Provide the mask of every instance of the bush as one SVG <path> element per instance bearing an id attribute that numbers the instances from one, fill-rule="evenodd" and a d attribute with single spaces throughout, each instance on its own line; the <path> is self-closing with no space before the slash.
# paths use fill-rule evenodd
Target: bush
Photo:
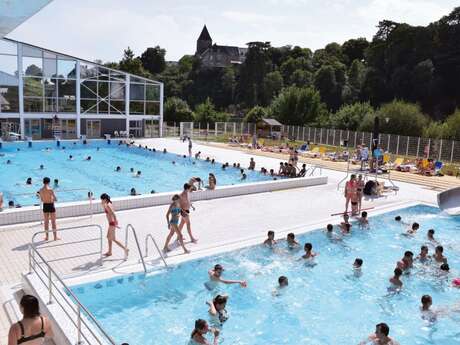
<path id="1" fill-rule="evenodd" d="M 364 103 L 358 103 L 347 105 L 342 106 L 337 112 L 330 115 L 327 126 L 335 128 L 342 129 L 356 130 L 361 124 L 363 120 L 366 115 L 371 116 L 374 114 L 374 110 L 372 106 L 368 102 Z"/>
<path id="2" fill-rule="evenodd" d="M 215 109 L 214 105 L 209 97 L 208 97 L 205 102 L 198 105 L 195 110 L 195 120 L 196 122 L 213 124 L 216 122 L 221 121 L 220 118 L 221 118 L 217 111 Z"/>
<path id="3" fill-rule="evenodd" d="M 188 122 L 193 121 L 193 113 L 186 102 L 180 98 L 174 97 L 170 97 L 172 98 L 168 98 L 164 104 L 164 121 L 169 122 Z"/>
<path id="4" fill-rule="evenodd" d="M 393 102 L 382 105 L 374 114 L 369 114 L 365 116 L 359 129 L 362 131 L 368 131 L 372 132 L 374 127 L 374 120 L 375 116 L 378 116 L 380 120 L 380 132 L 385 133 L 413 136 L 422 136 L 425 128 L 429 125 L 429 118 L 421 112 L 420 108 L 418 105 L 397 100 L 394 100 Z"/>
<path id="5" fill-rule="evenodd" d="M 267 117 L 267 112 L 265 108 L 259 106 L 255 106 L 247 113 L 244 119 L 244 122 L 252 123 L 256 123 L 262 119 L 262 118 Z"/>

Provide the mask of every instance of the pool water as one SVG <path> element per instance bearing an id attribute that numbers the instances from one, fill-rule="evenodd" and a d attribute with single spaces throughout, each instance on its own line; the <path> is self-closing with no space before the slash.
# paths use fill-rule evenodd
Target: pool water
<path id="1" fill-rule="evenodd" d="M 218 185 L 226 185 L 271 180 L 270 176 L 265 176 L 258 172 L 245 170 L 247 177 L 246 181 L 241 181 L 241 174 L 239 169 L 233 168 L 222 169 L 222 164 L 180 157 L 176 154 L 162 153 L 162 148 L 157 148 L 157 153 L 135 147 L 118 146 L 118 140 L 112 140 L 110 145 L 105 141 L 98 141 L 90 141 L 85 145 L 81 142 L 63 141 L 58 148 L 56 142 L 34 142 L 31 148 L 25 143 L 4 143 L 0 151 L 0 189 L 3 193 L 5 202 L 12 200 L 17 204 L 23 205 L 33 205 L 39 202 L 34 193 L 41 187 L 42 178 L 46 176 L 50 177 L 53 185 L 54 178 L 59 180 L 59 187 L 55 188 L 59 201 L 74 201 L 87 199 L 88 189 L 96 196 L 107 192 L 111 197 L 129 196 L 131 188 L 135 188 L 137 193 L 144 194 L 154 191 L 159 192 L 182 190 L 183 184 L 193 176 L 200 176 L 207 185 L 208 173 L 215 173 Z M 141 172 L 141 178 L 133 177 L 130 168 Z M 32 178 L 33 186 L 25 185 L 28 177 Z M 122 172 L 114 172 L 117 166 L 122 168 Z M 247 167 L 249 162 L 240 162 L 243 167 Z M 91 156 L 91 161 L 84 161 L 87 156 Z M 68 160 L 69 155 L 73 156 L 75 160 Z M 40 164 L 44 164 L 44 169 L 40 170 Z M 12 164 L 6 164 L 9 159 Z"/>
<path id="2" fill-rule="evenodd" d="M 227 309 L 230 319 L 223 325 L 220 343 L 231 345 L 260 345 L 299 344 L 320 345 L 357 344 L 375 330 L 376 323 L 385 322 L 390 326 L 390 335 L 404 345 L 427 344 L 447 345 L 460 344 L 460 313 L 452 311 L 432 323 L 422 320 L 419 309 L 421 295 L 428 294 L 433 296 L 433 308 L 458 306 L 460 289 L 451 288 L 450 281 L 459 274 L 460 260 L 460 219 L 441 214 L 437 208 L 417 206 L 370 218 L 370 228 L 366 230 L 353 225 L 352 234 L 340 240 L 331 240 L 320 230 L 297 236 L 300 243 L 311 242 L 315 251 L 319 253 L 314 268 L 299 259 L 303 252 L 288 251 L 283 240 L 274 251 L 261 245 L 185 263 L 157 275 L 138 274 L 76 286 L 72 289 L 118 343 L 126 342 L 132 345 L 166 345 L 187 344 L 196 319 L 201 318 L 210 320 L 205 302 L 217 294 L 224 292 L 229 294 Z M 402 278 L 404 285 L 400 293 L 388 291 L 389 281 L 397 262 L 406 250 L 412 250 L 417 256 L 421 245 L 426 244 L 426 232 L 430 227 L 436 230 L 435 236 L 444 246 L 451 270 L 448 277 L 439 277 L 439 269 L 435 264 L 419 265 L 408 275 Z M 224 285 L 212 292 L 205 289 L 203 283 L 207 281 L 207 271 L 217 263 L 223 264 L 225 270 L 223 277 L 229 279 L 243 279 L 248 281 L 248 288 L 242 288 L 238 285 Z M 405 227 L 393 220 L 396 215 L 401 215 L 405 222 L 420 222 L 421 228 L 413 238 L 402 236 Z M 273 293 L 280 275 L 288 276 L 289 286 L 276 297 Z M 352 272 L 352 264 L 357 256 L 364 260 L 362 277 L 355 277 Z M 430 254 L 434 253 L 434 246 L 430 244 Z"/>

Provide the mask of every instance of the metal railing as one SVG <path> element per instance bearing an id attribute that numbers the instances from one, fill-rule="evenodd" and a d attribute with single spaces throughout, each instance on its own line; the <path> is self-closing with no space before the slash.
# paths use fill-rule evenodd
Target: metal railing
<path id="1" fill-rule="evenodd" d="M 157 243 L 152 234 L 148 234 L 145 239 L 145 257 L 148 257 L 148 247 L 149 239 L 152 241 L 160 257 L 163 262 L 165 267 L 168 268 L 168 265 L 162 253 L 162 252 L 157 244 Z"/>
<path id="2" fill-rule="evenodd" d="M 136 231 L 132 224 L 128 224 L 125 229 L 125 246 L 128 247 L 129 231 L 130 229 L 134 237 L 137 247 L 139 255 L 140 260 L 143 266 L 144 272 L 147 273 L 147 270 L 143 255 L 142 254 Z"/>
<path id="3" fill-rule="evenodd" d="M 100 237 L 86 240 L 76 241 L 44 247 L 48 248 L 61 246 L 69 244 L 100 240 L 100 251 L 83 255 L 68 257 L 47 261 L 39 251 L 39 244 L 35 240 L 38 235 L 46 232 L 43 231 L 35 233 L 29 246 L 29 274 L 34 273 L 47 289 L 48 293 L 48 304 L 57 303 L 75 328 L 77 333 L 77 344 L 82 344 L 84 340 L 88 344 L 109 344 L 116 345 L 115 341 L 108 334 L 98 322 L 88 309 L 83 305 L 68 286 L 64 282 L 50 265 L 50 262 L 85 256 L 88 255 L 100 254 L 102 266 L 102 228 L 98 225 L 89 225 L 85 226 L 66 228 L 58 230 L 59 232 L 85 228 L 94 227 L 99 230 Z"/>

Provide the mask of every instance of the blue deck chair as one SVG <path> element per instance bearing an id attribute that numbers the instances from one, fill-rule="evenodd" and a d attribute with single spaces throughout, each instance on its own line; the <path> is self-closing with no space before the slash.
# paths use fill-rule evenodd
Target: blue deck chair
<path id="1" fill-rule="evenodd" d="M 298 150 L 298 152 L 304 152 L 308 151 L 308 144 L 304 143 L 305 144 L 302 144 Z"/>
<path id="2" fill-rule="evenodd" d="M 440 161 L 436 161 L 435 163 L 434 170 L 436 176 L 439 173 L 443 166 L 443 163 Z"/>

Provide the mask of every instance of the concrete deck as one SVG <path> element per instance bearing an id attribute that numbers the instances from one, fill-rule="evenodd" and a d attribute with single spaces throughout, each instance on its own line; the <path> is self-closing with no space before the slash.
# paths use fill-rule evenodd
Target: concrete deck
<path id="1" fill-rule="evenodd" d="M 259 237 L 263 240 L 268 229 L 276 230 L 295 228 L 297 232 L 302 232 L 303 226 L 314 224 L 324 225 L 328 222 L 338 221 L 339 217 L 331 218 L 331 214 L 343 211 L 344 207 L 343 191 L 337 191 L 337 183 L 346 175 L 342 172 L 323 169 L 330 181 L 327 185 L 203 201 L 195 202 L 196 211 L 191 213 L 192 229 L 194 234 L 200 241 L 196 244 L 186 243 L 194 256 L 216 247 L 250 238 Z M 0 301 L 5 306 L 11 298 L 8 294 L 11 288 L 19 288 L 21 273 L 27 270 L 28 266 L 27 248 L 33 234 L 42 229 L 39 223 L 0 227 L 0 281 L 3 287 L 4 296 Z M 129 222 L 135 227 L 143 247 L 144 238 L 149 233 L 153 234 L 162 247 L 167 231 L 165 215 L 168 206 L 160 206 L 123 211 L 117 213 L 121 227 L 119 239 L 124 237 L 124 228 Z M 391 193 L 378 199 L 364 200 L 363 207 L 383 207 L 411 201 L 418 201 L 435 204 L 436 200 L 436 192 L 423 186 L 398 182 L 400 189 L 398 193 Z M 275 168 L 279 167 L 279 160 L 273 157 L 257 156 L 249 153 L 194 143 L 193 151 L 202 151 L 202 157 L 210 156 L 221 162 L 240 162 L 242 166 L 247 166 L 251 156 L 255 157 L 256 167 Z M 99 269 L 96 255 L 88 258 L 62 261 L 53 265 L 63 274 L 82 274 Z M 122 261 L 122 252 L 114 246 L 114 257 L 103 261 L 103 269 L 119 271 L 138 261 L 134 241 L 130 239 L 130 259 L 126 262 Z M 187 144 L 175 139 L 144 139 L 136 142 L 150 147 L 165 148 L 171 152 L 185 155 L 188 149 Z M 67 219 L 59 219 L 58 226 L 63 227 L 90 224 L 100 224 L 105 231 L 107 225 L 104 213 L 90 217 Z M 6 344 L 6 335 L 11 322 L 15 322 L 17 317 L 4 307 L 0 310 L 0 344 Z M 69 256 L 81 254 L 94 249 L 94 244 L 81 243 L 67 247 L 59 252 Z M 61 235 L 64 241 L 79 240 L 83 236 L 77 232 L 68 232 Z M 170 257 L 183 256 L 182 251 L 178 248 L 169 254 Z M 186 181 L 177 181 L 179 186 Z M 184 235 L 188 240 L 188 234 L 184 230 Z M 106 245 L 104 237 L 104 250 Z"/>

